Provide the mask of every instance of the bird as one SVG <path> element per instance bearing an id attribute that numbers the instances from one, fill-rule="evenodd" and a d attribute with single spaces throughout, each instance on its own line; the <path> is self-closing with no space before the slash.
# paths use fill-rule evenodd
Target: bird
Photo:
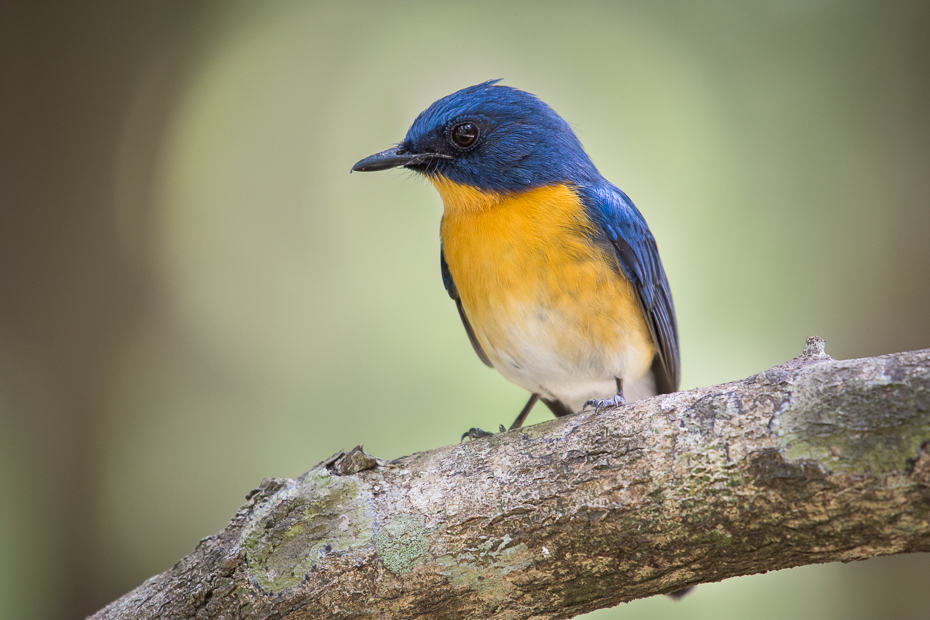
<path id="1" fill-rule="evenodd" d="M 415 119 L 401 143 L 356 162 L 351 171 L 365 172 L 401 168 L 420 174 L 434 186 L 442 200 L 440 267 L 443 285 L 456 306 L 470 342 L 481 361 L 532 394 L 510 428 L 519 428 L 539 399 L 559 418 L 593 406 L 595 411 L 679 389 L 680 366 L 678 328 L 670 288 L 653 234 L 631 198 L 601 175 L 568 122 L 535 95 L 491 80 L 461 89 L 434 102 Z M 465 434 L 473 439 L 490 434 L 475 428 Z"/>

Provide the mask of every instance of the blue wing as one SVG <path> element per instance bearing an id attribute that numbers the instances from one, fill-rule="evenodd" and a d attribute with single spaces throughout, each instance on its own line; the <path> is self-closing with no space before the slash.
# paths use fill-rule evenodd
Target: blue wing
<path id="1" fill-rule="evenodd" d="M 678 390 L 680 375 L 680 362 L 677 324 L 671 293 L 654 238 L 641 214 L 624 192 L 611 184 L 604 182 L 593 186 L 582 186 L 578 188 L 580 196 L 590 216 L 598 225 L 603 236 L 599 241 L 609 244 L 614 250 L 624 274 L 631 282 L 637 294 L 641 308 L 657 351 L 652 368 L 658 393 L 670 393 Z"/>
<path id="2" fill-rule="evenodd" d="M 455 301 L 460 317 L 469 339 L 476 353 L 483 363 L 490 367 L 494 367 L 483 350 L 465 313 L 456 287 L 453 280 L 444 256 L 444 252 L 441 246 L 440 256 L 442 280 L 445 288 L 450 297 Z"/>

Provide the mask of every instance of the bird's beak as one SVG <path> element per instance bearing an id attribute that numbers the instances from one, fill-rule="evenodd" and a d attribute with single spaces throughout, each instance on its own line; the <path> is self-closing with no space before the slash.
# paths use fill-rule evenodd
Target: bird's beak
<path id="1" fill-rule="evenodd" d="M 412 153 L 398 146 L 367 157 L 356 163 L 351 170 L 363 172 L 376 171 L 425 163 L 434 159 L 453 159 L 449 156 L 435 153 Z"/>

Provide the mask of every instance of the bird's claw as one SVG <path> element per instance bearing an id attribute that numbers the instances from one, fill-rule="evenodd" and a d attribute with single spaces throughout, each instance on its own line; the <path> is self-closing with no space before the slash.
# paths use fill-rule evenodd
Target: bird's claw
<path id="1" fill-rule="evenodd" d="M 603 409 L 615 407 L 622 405 L 626 403 L 625 397 L 621 394 L 618 394 L 611 398 L 602 400 L 598 399 L 591 399 L 585 402 L 582 411 L 586 410 L 589 406 L 593 406 L 596 414 L 600 412 Z"/>
<path id="2" fill-rule="evenodd" d="M 461 438 L 460 443 L 464 441 L 467 438 L 471 440 L 493 436 L 495 434 L 476 427 L 473 427 L 463 434 Z M 503 424 L 499 424 L 499 433 L 507 432 Z"/>
<path id="3" fill-rule="evenodd" d="M 476 427 L 471 428 L 461 436 L 460 443 L 465 441 L 466 438 L 473 441 L 473 440 L 493 435 L 493 434 Z"/>

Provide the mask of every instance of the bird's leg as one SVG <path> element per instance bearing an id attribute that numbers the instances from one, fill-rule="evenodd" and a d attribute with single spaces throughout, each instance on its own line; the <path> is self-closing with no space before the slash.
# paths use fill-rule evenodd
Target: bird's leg
<path id="1" fill-rule="evenodd" d="M 584 405 L 582 411 L 583 411 L 589 406 L 594 406 L 596 414 L 602 409 L 612 407 L 616 407 L 620 405 L 625 404 L 626 400 L 623 394 L 623 378 L 616 378 L 616 382 L 618 393 L 613 397 L 605 400 L 595 399 L 588 400 Z"/>
<path id="2" fill-rule="evenodd" d="M 528 415 L 540 397 L 539 393 L 533 393 L 530 398 L 513 423 L 510 427 L 510 430 L 520 428 Z M 472 440 L 493 435 L 494 434 L 478 428 L 472 428 L 461 436 L 462 442 L 467 437 Z M 500 424 L 500 432 L 506 432 L 504 426 Z"/>
<path id="3" fill-rule="evenodd" d="M 510 430 L 520 428 L 528 415 L 541 396 L 537 393 L 533 393 L 528 401 L 515 420 L 510 427 Z"/>

